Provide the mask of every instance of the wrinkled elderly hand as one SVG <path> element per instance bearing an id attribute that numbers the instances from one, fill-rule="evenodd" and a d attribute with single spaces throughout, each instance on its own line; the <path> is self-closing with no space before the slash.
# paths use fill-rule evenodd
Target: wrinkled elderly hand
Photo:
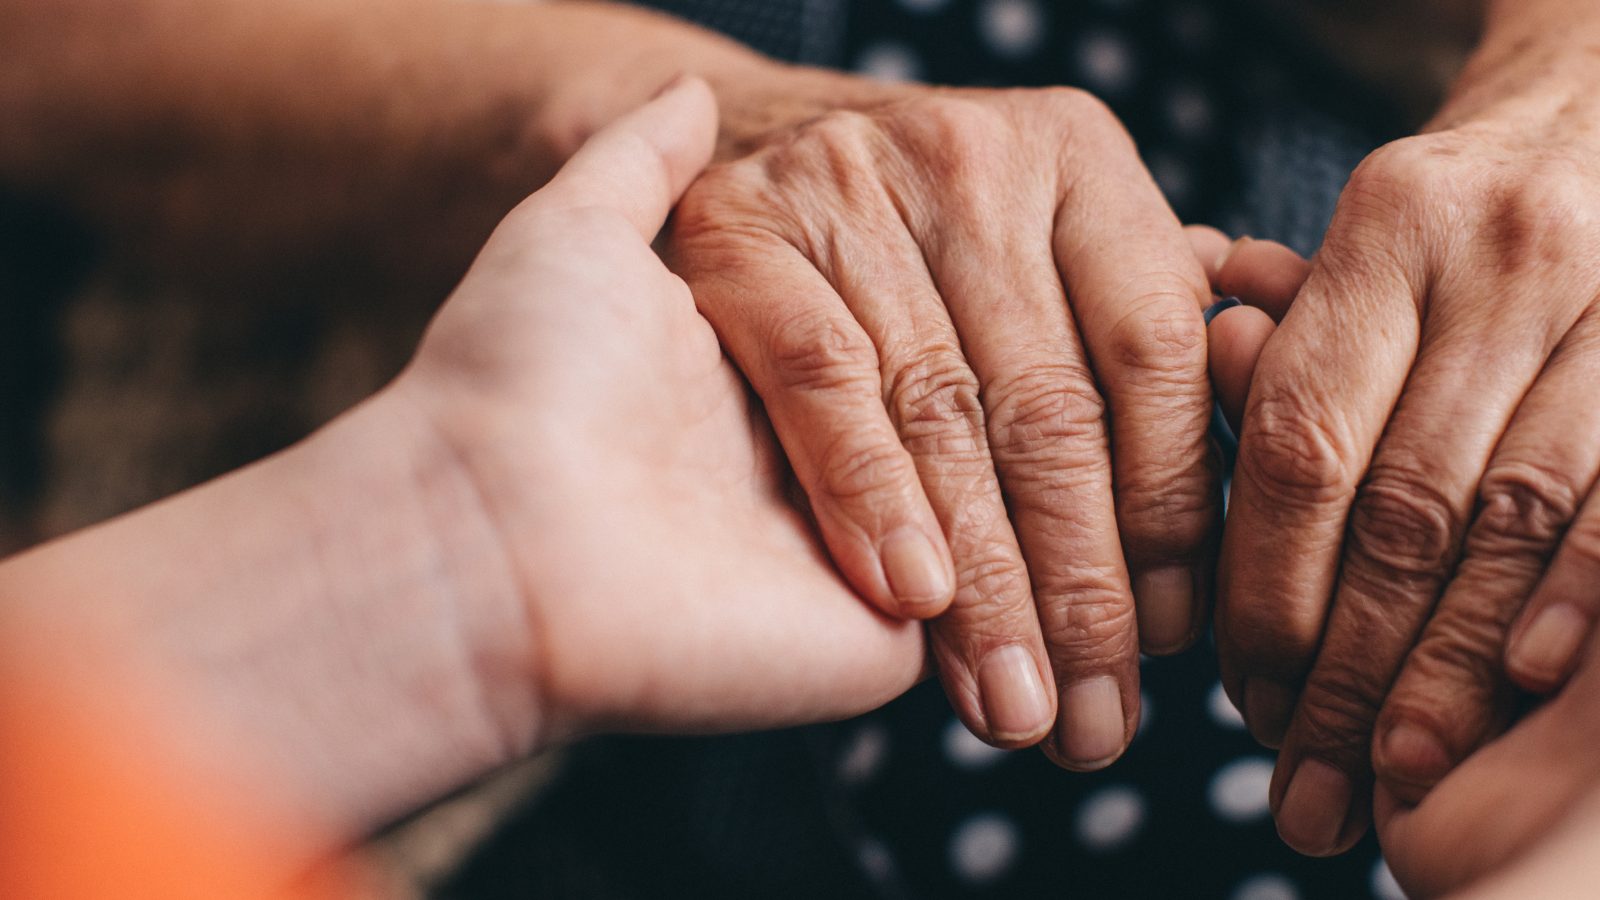
<path id="1" fill-rule="evenodd" d="M 1031 745 L 1056 728 L 1045 752 L 1069 768 L 1098 769 L 1120 756 L 1138 723 L 1137 652 L 1172 652 L 1189 645 L 1204 623 L 1221 504 L 1207 426 L 1211 406 L 1201 308 L 1210 296 L 1203 273 L 1124 129 L 1100 102 L 1073 89 L 994 91 L 885 86 L 827 111 L 773 124 L 693 185 L 678 211 L 668 256 L 763 402 L 810 503 L 828 548 L 850 583 L 888 613 L 927 619 L 939 670 L 960 717 L 978 736 L 1001 746 Z M 775 94 L 812 92 L 798 74 Z"/>
<path id="2" fill-rule="evenodd" d="M 1349 847 L 1368 824 L 1374 771 L 1392 793 L 1412 802 L 1508 721 L 1516 695 L 1504 663 L 1524 687 L 1545 691 L 1564 680 L 1596 611 L 1600 552 L 1600 498 L 1590 499 L 1600 462 L 1600 253 L 1600 127 L 1592 54 L 1573 60 L 1514 53 L 1480 58 L 1458 86 L 1455 98 L 1426 133 L 1380 148 L 1353 176 L 1310 278 L 1261 358 L 1246 412 L 1219 582 L 1218 640 L 1226 686 L 1258 739 L 1282 749 L 1271 795 L 1281 834 L 1298 850 L 1323 855 Z"/>

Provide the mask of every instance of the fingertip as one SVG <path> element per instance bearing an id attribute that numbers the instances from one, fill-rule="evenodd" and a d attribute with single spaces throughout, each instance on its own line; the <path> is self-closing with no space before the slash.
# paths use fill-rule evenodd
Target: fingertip
<path id="1" fill-rule="evenodd" d="M 1132 708 L 1124 703 L 1125 693 L 1121 679 L 1109 674 L 1091 675 L 1070 681 L 1060 691 L 1058 711 L 1059 720 L 1050 757 L 1065 769 L 1082 772 L 1098 771 L 1111 765 L 1126 753 L 1138 716 L 1138 692 L 1131 691 Z"/>
<path id="2" fill-rule="evenodd" d="M 663 157 L 676 165 L 670 166 L 670 182 L 673 199 L 677 200 L 709 163 L 714 153 L 719 126 L 719 107 L 713 88 L 702 78 L 692 74 L 682 74 L 667 84 L 648 105 L 638 112 L 654 115 L 661 130 L 654 132 L 663 138 Z"/>
<path id="3" fill-rule="evenodd" d="M 1233 244 L 1218 265 L 1218 271 L 1214 284 L 1218 294 L 1237 297 L 1246 303 L 1265 311 L 1275 320 L 1281 320 L 1311 273 L 1312 263 L 1292 249 L 1275 241 L 1245 238 Z"/>
<path id="4" fill-rule="evenodd" d="M 661 90 L 655 98 L 612 122 L 582 146 L 545 188 L 530 198 L 529 207 L 546 211 L 597 207 L 612 210 L 627 219 L 647 241 L 660 230 L 670 211 L 711 160 L 715 147 L 718 125 L 717 100 L 705 81 L 695 76 L 680 76 Z"/>
<path id="5" fill-rule="evenodd" d="M 1213 227 L 1205 225 L 1188 225 L 1184 230 L 1197 261 L 1201 264 L 1209 284 L 1216 290 L 1221 265 L 1233 242 L 1225 233 Z"/>
<path id="6" fill-rule="evenodd" d="M 1268 341 L 1277 328 L 1274 321 L 1265 311 L 1249 306 L 1240 306 L 1223 311 L 1215 317 L 1208 329 L 1208 351 L 1210 371 L 1216 396 L 1231 427 L 1238 433 L 1256 365 Z"/>

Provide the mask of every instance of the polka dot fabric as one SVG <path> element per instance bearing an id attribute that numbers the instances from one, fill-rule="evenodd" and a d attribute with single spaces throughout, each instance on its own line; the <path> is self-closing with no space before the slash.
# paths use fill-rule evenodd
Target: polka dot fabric
<path id="1" fill-rule="evenodd" d="M 1208 4 L 1186 0 L 1168 3 L 1133 0 L 1080 0 L 1068 3 L 1045 0 L 859 0 L 851 5 L 844 55 L 850 69 L 885 80 L 916 80 L 955 85 L 1036 86 L 1069 84 L 1083 87 L 1108 101 L 1143 143 L 1146 162 L 1181 214 L 1195 216 L 1238 188 L 1237 158 L 1228 143 L 1231 93 L 1222 84 L 1228 74 L 1219 16 Z"/>
<path id="2" fill-rule="evenodd" d="M 844 833 L 872 863 L 866 873 L 887 897 L 969 898 L 1054 896 L 1096 898 L 1221 898 L 1225 900 L 1338 900 L 1400 897 L 1370 838 L 1350 854 L 1331 860 L 1306 860 L 1277 839 L 1266 800 L 1273 757 L 1253 742 L 1222 692 L 1207 648 L 1174 659 L 1145 661 L 1143 672 L 1151 704 L 1128 756 L 1106 771 L 1087 775 L 1061 771 L 1035 751 L 1008 752 L 991 749 L 966 733 L 935 685 L 925 686 L 879 713 L 836 727 L 834 788 Z"/>

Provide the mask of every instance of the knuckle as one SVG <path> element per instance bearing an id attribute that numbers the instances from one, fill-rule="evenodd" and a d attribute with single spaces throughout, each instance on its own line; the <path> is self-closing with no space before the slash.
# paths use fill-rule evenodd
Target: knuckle
<path id="1" fill-rule="evenodd" d="M 1586 247 L 1600 231 L 1589 199 L 1597 188 L 1593 180 L 1565 161 L 1552 159 L 1531 164 L 1516 176 L 1493 184 L 1484 191 L 1481 215 L 1482 240 L 1499 265 L 1514 271 L 1568 264 L 1573 257 L 1574 239 L 1581 239 Z"/>
<path id="2" fill-rule="evenodd" d="M 1196 553 L 1212 539 L 1218 519 L 1218 497 L 1212 480 L 1192 477 L 1182 472 L 1169 472 L 1147 484 L 1131 485 L 1121 478 L 1117 491 L 1121 528 L 1130 558 L 1160 558 L 1169 562 L 1174 553 Z"/>
<path id="3" fill-rule="evenodd" d="M 1334 221 L 1330 228 L 1330 237 L 1363 233 L 1378 238 L 1394 234 L 1396 225 L 1426 214 L 1427 210 L 1443 208 L 1461 187 L 1454 162 L 1456 151 L 1438 142 L 1434 136 L 1415 136 L 1394 141 L 1375 150 L 1354 171 L 1340 199 Z"/>
<path id="4" fill-rule="evenodd" d="M 827 496 L 837 502 L 847 503 L 872 499 L 885 492 L 896 493 L 914 481 L 914 470 L 902 448 L 897 444 L 863 439 L 853 434 L 846 434 L 825 451 L 819 471 L 821 485 Z"/>
<path id="5" fill-rule="evenodd" d="M 1080 88 L 1065 86 L 1051 86 L 1032 90 L 1028 94 L 1046 108 L 1055 112 L 1056 117 L 1070 125 L 1070 133 L 1092 139 L 1113 138 L 1124 138 L 1126 133 L 1121 121 L 1109 104 L 1091 92 Z"/>
<path id="6" fill-rule="evenodd" d="M 1104 455 L 1106 404 L 1095 386 L 1092 375 L 1084 368 L 1063 363 L 1046 363 L 1030 365 L 989 385 L 985 393 L 989 420 L 989 439 L 996 454 L 1017 462 L 1042 462 L 1091 446 L 1098 455 Z"/>
<path id="7" fill-rule="evenodd" d="M 875 397 L 878 380 L 878 362 L 875 348 L 852 319 L 832 312 L 811 310 L 790 316 L 776 324 L 768 338 L 769 359 L 781 388 L 792 391 L 836 393 L 869 390 Z"/>
<path id="8" fill-rule="evenodd" d="M 927 167 L 932 175 L 952 189 L 959 190 L 986 180 L 1006 145 L 1005 134 L 1011 127 L 1003 113 L 993 104 L 974 98 L 950 94 L 938 94 L 919 98 L 894 112 L 897 130 L 910 139 L 908 146 Z"/>
<path id="9" fill-rule="evenodd" d="M 1045 637 L 1054 657 L 1059 660 L 1079 661 L 1116 659 L 1128 653 L 1136 639 L 1136 623 L 1134 607 L 1127 592 L 1109 572 L 1087 572 L 1080 569 L 1069 576 L 1072 580 L 1053 589 L 1046 602 L 1048 610 L 1043 622 Z"/>
<path id="10" fill-rule="evenodd" d="M 770 185 L 761 165 L 756 159 L 747 157 L 736 161 L 714 165 L 690 185 L 674 209 L 671 230 L 672 241 L 676 242 L 706 234 L 718 234 L 730 229 L 731 224 L 745 221 L 752 209 L 768 205 L 760 201 L 765 198 Z"/>
<path id="11" fill-rule="evenodd" d="M 1148 374 L 1181 378 L 1187 385 L 1204 385 L 1207 338 L 1202 318 L 1197 313 L 1198 287 L 1173 274 L 1136 286 L 1129 307 L 1132 311 L 1115 323 L 1109 332 L 1110 354 L 1121 367 Z"/>
<path id="12" fill-rule="evenodd" d="M 1453 609 L 1449 614 L 1436 617 L 1429 627 L 1428 633 L 1407 658 L 1406 665 L 1425 681 L 1455 685 L 1447 694 L 1454 695 L 1459 685 L 1491 682 L 1500 670 L 1500 660 L 1509 623 L 1504 613 L 1488 605 L 1472 605 Z"/>
<path id="13" fill-rule="evenodd" d="M 1511 548 L 1524 548 L 1543 553 L 1551 549 L 1577 514 L 1581 496 L 1579 488 L 1567 472 L 1529 462 L 1496 463 L 1486 473 L 1480 485 L 1476 540 Z"/>
<path id="14" fill-rule="evenodd" d="M 885 402 L 904 432 L 948 431 L 954 428 L 981 433 L 983 417 L 978 381 L 958 351 L 947 349 L 931 351 L 912 364 L 893 373 L 886 384 Z"/>
<path id="15" fill-rule="evenodd" d="M 1339 436 L 1322 422 L 1325 415 L 1295 390 L 1263 384 L 1262 397 L 1247 413 L 1247 427 L 1238 462 L 1241 473 L 1266 495 L 1267 501 L 1295 508 L 1341 502 L 1354 484 L 1354 468 Z"/>
<path id="16" fill-rule="evenodd" d="M 1352 552 L 1381 568 L 1385 575 L 1398 575 L 1408 579 L 1443 579 L 1453 566 L 1462 528 L 1460 515 L 1425 475 L 1413 469 L 1390 465 L 1376 466 L 1359 492 L 1351 514 L 1350 537 Z"/>
<path id="17" fill-rule="evenodd" d="M 1017 604 L 1031 600 L 1031 584 L 1027 572 L 1015 555 L 999 544 L 994 544 L 988 550 L 963 556 L 958 564 L 958 588 L 964 599 L 963 606 L 974 608 L 989 615 L 1008 614 Z"/>
<path id="18" fill-rule="evenodd" d="M 1310 745 L 1346 754 L 1348 759 L 1365 760 L 1371 729 L 1379 714 L 1383 699 L 1382 693 L 1374 688 L 1365 673 L 1341 661 L 1330 665 L 1319 663 L 1319 671 L 1307 684 L 1301 696 L 1298 715 L 1304 738 Z"/>
<path id="19" fill-rule="evenodd" d="M 1433 195 L 1454 189 L 1456 172 L 1461 167 L 1453 162 L 1461 155 L 1452 137 L 1435 135 L 1417 135 L 1392 141 L 1378 148 L 1361 163 L 1352 175 L 1351 186 L 1361 190 L 1372 190 L 1390 198 L 1404 197 L 1413 191 Z"/>

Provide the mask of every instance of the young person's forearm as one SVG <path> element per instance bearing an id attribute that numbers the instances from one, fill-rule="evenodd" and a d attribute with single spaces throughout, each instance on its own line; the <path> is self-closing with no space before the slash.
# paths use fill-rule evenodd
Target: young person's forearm
<path id="1" fill-rule="evenodd" d="M 392 232 L 421 226 L 420 243 L 447 245 L 462 264 L 500 215 L 547 179 L 589 132 L 642 101 L 681 71 L 703 74 L 722 92 L 733 134 L 775 114 L 772 97 L 738 103 L 781 67 L 725 39 L 659 15 L 604 3 L 499 4 L 440 0 L 282 0 L 267 4 L 203 0 L 19 0 L 0 8 L 0 185 L 59 202 L 111 236 L 132 257 L 190 266 L 212 257 L 221 269 L 241 262 L 275 265 L 362 254 L 370 241 L 402 243 Z M 415 246 L 379 248 L 405 259 Z"/>
<path id="2" fill-rule="evenodd" d="M 0 643 L 36 658 L 35 668 L 73 683 L 98 685 L 119 704 L 140 705 L 151 724 L 149 742 L 183 766 L 244 785 L 273 787 L 265 801 L 309 824 L 307 832 L 351 839 L 536 748 L 541 736 L 531 637 L 516 583 L 470 485 L 459 478 L 453 457 L 405 407 L 379 398 L 294 448 L 197 489 L 1 563 Z"/>

